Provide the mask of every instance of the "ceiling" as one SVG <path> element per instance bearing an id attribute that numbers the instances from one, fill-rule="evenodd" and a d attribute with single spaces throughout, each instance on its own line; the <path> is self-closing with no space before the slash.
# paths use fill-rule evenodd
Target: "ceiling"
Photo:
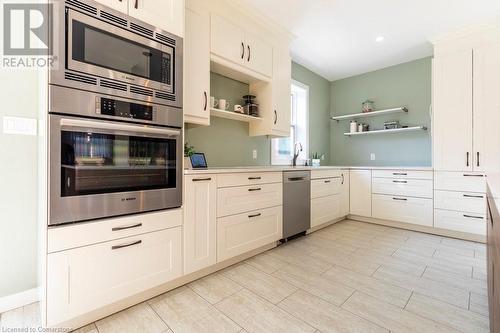
<path id="1" fill-rule="evenodd" d="M 432 55 L 432 47 L 428 40 L 452 31 L 485 21 L 490 21 L 500 17 L 500 0 L 242 0 L 242 2 L 253 7 L 288 30 L 296 36 L 291 46 L 292 56 L 294 60 L 331 81 L 367 72 Z M 385 38 L 382 42 L 375 42 L 378 36 Z"/>

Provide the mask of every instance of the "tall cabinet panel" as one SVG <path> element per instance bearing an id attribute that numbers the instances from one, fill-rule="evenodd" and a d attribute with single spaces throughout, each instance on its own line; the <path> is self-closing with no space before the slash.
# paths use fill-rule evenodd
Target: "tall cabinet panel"
<path id="1" fill-rule="evenodd" d="M 288 51 L 275 49 L 273 56 L 273 102 L 274 108 L 273 110 L 274 114 L 272 131 L 276 131 L 283 136 L 287 136 L 290 134 L 291 114 L 291 59 Z"/>
<path id="2" fill-rule="evenodd" d="M 498 128 L 500 121 L 500 43 L 495 43 L 474 48 L 474 101 L 473 120 L 474 128 L 473 133 L 474 167 L 474 171 L 487 172 L 496 171 L 500 170 L 500 132 Z"/>
<path id="3" fill-rule="evenodd" d="M 186 30 L 184 68 L 185 85 L 184 90 L 184 110 L 185 122 L 201 125 L 210 125 L 210 23 L 210 14 L 208 10 L 196 8 L 189 6 L 186 9 Z"/>
<path id="4" fill-rule="evenodd" d="M 473 166 L 472 133 L 472 49 L 453 52 L 434 58 L 433 128 L 433 137 L 434 169 L 442 171 L 472 171 Z"/>

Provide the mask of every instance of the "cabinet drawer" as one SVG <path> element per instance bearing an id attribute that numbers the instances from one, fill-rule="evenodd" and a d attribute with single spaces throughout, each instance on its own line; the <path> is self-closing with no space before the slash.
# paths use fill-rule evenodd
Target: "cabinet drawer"
<path id="1" fill-rule="evenodd" d="M 373 177 L 378 178 L 403 178 L 414 179 L 433 180 L 433 171 L 426 171 L 392 170 L 373 170 Z"/>
<path id="2" fill-rule="evenodd" d="M 75 224 L 51 228 L 48 229 L 48 252 L 50 253 L 103 242 L 131 236 L 174 227 L 182 225 L 182 209 L 174 209 L 152 213 L 133 215 L 122 217 L 99 220 L 87 223 Z"/>
<path id="3" fill-rule="evenodd" d="M 267 184 L 248 186 L 224 188 L 218 189 L 217 200 L 217 216 L 219 217 L 231 215 L 275 206 L 282 205 L 282 183 L 276 183 L 274 184 Z"/>
<path id="4" fill-rule="evenodd" d="M 340 217 L 340 194 L 330 196 L 317 198 L 311 200 L 311 228 L 331 221 L 336 219 Z"/>
<path id="5" fill-rule="evenodd" d="M 460 191 L 473 192 L 486 193 L 486 179 L 485 175 L 481 173 L 467 172 L 435 172 L 434 179 L 434 188 L 437 190 Z"/>
<path id="6" fill-rule="evenodd" d="M 224 174 L 218 175 L 217 180 L 217 184 L 219 188 L 228 187 L 241 186 L 261 184 L 274 183 L 282 183 L 282 172 L 264 172 L 262 173 L 244 173 Z"/>
<path id="7" fill-rule="evenodd" d="M 372 178 L 372 192 L 375 194 L 382 194 L 391 195 L 408 196 L 415 197 L 432 198 L 433 192 L 433 184 L 431 180 L 406 179 L 384 178 Z"/>
<path id="8" fill-rule="evenodd" d="M 89 312 L 167 282 L 182 275 L 181 227 L 174 228 L 98 244 L 55 253 L 48 255 L 47 272 L 47 302 L 48 326 L 54 326 L 64 321 Z"/>
<path id="9" fill-rule="evenodd" d="M 342 171 L 343 170 L 339 170 L 334 169 L 330 170 L 312 170 L 311 173 L 311 179 L 331 178 L 340 177 L 341 177 Z"/>
<path id="10" fill-rule="evenodd" d="M 374 194 L 372 201 L 372 216 L 376 218 L 408 223 L 429 226 L 433 226 L 433 204 L 432 199 L 392 196 Z"/>
<path id="11" fill-rule="evenodd" d="M 462 192 L 448 191 L 442 191 L 438 190 L 434 192 L 434 208 L 439 209 L 451 210 L 465 212 L 469 212 L 484 215 L 486 211 L 486 198 L 485 194 L 479 193 Z"/>
<path id="12" fill-rule="evenodd" d="M 269 208 L 217 219 L 217 258 L 218 262 L 225 260 L 279 240 L 282 238 L 282 206 Z"/>
<path id="13" fill-rule="evenodd" d="M 316 179 L 311 181 L 311 198 L 317 198 L 322 197 L 329 196 L 340 193 L 341 185 L 341 177 L 336 177 L 338 178 L 334 178 Z"/>
<path id="14" fill-rule="evenodd" d="M 469 214 L 461 212 L 451 211 L 447 210 L 435 209 L 434 212 L 434 227 L 444 229 L 463 232 L 477 234 L 482 235 L 486 235 L 486 219 L 485 215 L 479 214 Z"/>

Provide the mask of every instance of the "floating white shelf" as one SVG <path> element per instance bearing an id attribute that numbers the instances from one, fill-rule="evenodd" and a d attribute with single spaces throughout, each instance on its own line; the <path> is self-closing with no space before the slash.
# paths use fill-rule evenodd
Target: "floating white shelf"
<path id="1" fill-rule="evenodd" d="M 262 119 L 263 118 L 251 116 L 234 112 L 230 111 L 213 108 L 211 108 L 211 116 L 217 117 L 234 120 L 245 122 L 250 122 L 261 121 Z"/>
<path id="2" fill-rule="evenodd" d="M 350 119 L 361 118 L 370 117 L 388 114 L 395 113 L 409 112 L 407 111 L 409 110 L 405 107 L 397 107 L 399 108 L 395 108 L 380 110 L 370 112 L 353 114 L 331 117 L 332 120 L 337 120 L 337 121 Z"/>
<path id="3" fill-rule="evenodd" d="M 344 133 L 345 136 L 351 136 L 370 135 L 374 134 L 393 133 L 411 132 L 420 131 L 426 131 L 428 127 L 422 126 L 416 126 L 412 127 L 402 128 L 393 129 L 381 130 L 377 130 L 362 132 L 348 133 Z"/>

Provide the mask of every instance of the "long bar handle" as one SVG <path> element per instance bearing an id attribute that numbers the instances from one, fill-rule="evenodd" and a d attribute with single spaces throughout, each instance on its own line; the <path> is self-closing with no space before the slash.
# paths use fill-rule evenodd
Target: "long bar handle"
<path id="1" fill-rule="evenodd" d="M 112 228 L 112 231 L 120 231 L 130 229 L 137 228 L 142 226 L 142 223 L 137 223 L 137 224 L 126 226 L 116 227 Z"/>
<path id="2" fill-rule="evenodd" d="M 484 177 L 484 175 L 480 174 L 463 174 L 464 177 Z"/>
<path id="3" fill-rule="evenodd" d="M 463 217 L 470 218 L 479 219 L 483 219 L 483 217 L 470 215 L 464 214 L 463 213 Z"/>
<path id="4" fill-rule="evenodd" d="M 133 246 L 136 245 L 138 245 L 142 243 L 142 240 L 139 240 L 131 243 L 120 245 L 112 246 L 111 249 L 114 250 L 120 249 Z"/>
<path id="5" fill-rule="evenodd" d="M 209 177 L 210 178 L 202 178 L 192 179 L 193 182 L 210 181 L 213 179 Z"/>
<path id="6" fill-rule="evenodd" d="M 393 197 L 393 200 L 402 201 L 406 201 L 409 199 L 405 198 L 399 198 Z"/>
<path id="7" fill-rule="evenodd" d="M 463 194 L 463 197 L 472 198 L 479 198 L 483 199 L 484 197 L 485 196 L 477 195 L 473 195 Z"/>
<path id="8" fill-rule="evenodd" d="M 75 127 L 89 129 L 96 129 L 121 131 L 125 131 L 138 133 L 151 134 L 155 134 L 171 136 L 180 136 L 181 132 L 180 130 L 158 128 L 154 128 L 145 126 L 137 125 L 132 125 L 117 123 L 100 122 L 96 121 L 84 120 L 72 119 L 64 118 L 59 121 L 61 126 L 71 127 Z"/>
<path id="9" fill-rule="evenodd" d="M 263 214 L 259 213 L 258 214 L 248 215 L 248 218 L 252 218 L 259 217 Z"/>

